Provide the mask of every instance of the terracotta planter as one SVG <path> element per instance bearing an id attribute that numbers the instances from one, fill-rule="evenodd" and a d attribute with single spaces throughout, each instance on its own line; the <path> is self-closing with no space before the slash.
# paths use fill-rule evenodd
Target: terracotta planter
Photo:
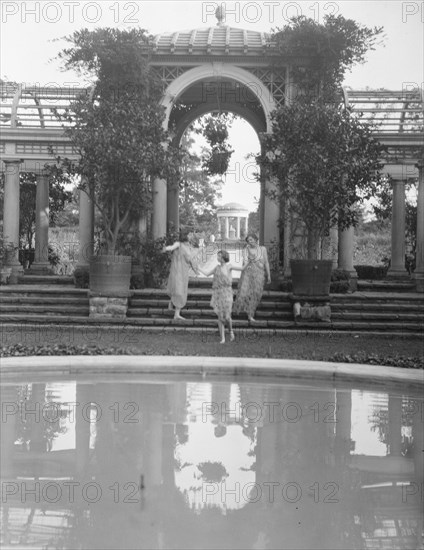
<path id="1" fill-rule="evenodd" d="M 106 295 L 122 295 L 129 292 L 131 273 L 131 256 L 111 255 L 99 255 L 91 259 L 90 264 L 90 290 L 94 293 Z"/>
<path id="2" fill-rule="evenodd" d="M 332 267 L 332 260 L 290 260 L 293 290 L 293 295 L 302 296 L 328 296 L 330 293 L 330 287 Z"/>

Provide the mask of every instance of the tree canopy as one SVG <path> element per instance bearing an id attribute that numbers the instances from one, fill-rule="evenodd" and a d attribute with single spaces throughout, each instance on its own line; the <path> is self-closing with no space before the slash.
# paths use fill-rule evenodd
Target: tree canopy
<path id="1" fill-rule="evenodd" d="M 80 186 L 92 196 L 101 214 L 106 250 L 112 254 L 117 246 L 119 234 L 127 230 L 131 221 L 149 210 L 151 203 L 151 183 L 153 177 L 167 177 L 172 179 L 178 168 L 178 152 L 169 143 L 169 136 L 163 127 L 164 111 L 160 105 L 161 87 L 149 65 L 148 47 L 149 37 L 143 29 L 122 30 L 105 28 L 92 31 L 85 29 L 76 32 L 67 39 L 73 46 L 63 50 L 59 56 L 63 61 L 65 69 L 74 69 L 90 78 L 92 82 L 91 94 L 79 97 L 66 115 L 72 124 L 66 131 L 70 139 L 80 156 L 76 169 L 82 178 Z"/>
<path id="2" fill-rule="evenodd" d="M 346 72 L 351 69 L 353 65 L 364 62 L 367 52 L 375 49 L 377 45 L 381 45 L 383 28 L 379 27 L 368 28 L 342 16 L 326 15 L 322 24 L 313 19 L 302 16 L 291 19 L 290 23 L 282 29 L 278 28 L 272 32 L 272 38 L 280 55 L 276 59 L 277 65 L 281 59 L 285 62 L 288 56 L 293 60 L 292 70 L 295 81 L 298 87 L 298 96 L 302 96 L 307 100 L 318 95 L 329 101 L 335 100 L 342 84 Z"/>
<path id="3" fill-rule="evenodd" d="M 272 113 L 272 133 L 264 136 L 262 152 L 258 160 L 263 169 L 262 177 L 271 177 L 277 185 L 269 195 L 283 205 L 303 223 L 306 230 L 308 258 L 317 258 L 319 240 L 329 233 L 330 227 L 336 224 L 342 229 L 357 224 L 357 212 L 355 205 L 374 194 L 380 178 L 379 170 L 382 147 L 373 137 L 371 127 L 361 122 L 352 110 L 343 106 L 341 100 L 341 84 L 346 71 L 355 64 L 364 60 L 366 52 L 374 47 L 382 29 L 362 27 L 355 22 L 341 17 L 327 16 L 322 24 L 303 17 L 294 18 L 288 26 L 275 32 L 273 37 L 280 55 L 276 63 L 286 63 L 288 56 L 292 58 L 292 73 L 298 92 Z"/>

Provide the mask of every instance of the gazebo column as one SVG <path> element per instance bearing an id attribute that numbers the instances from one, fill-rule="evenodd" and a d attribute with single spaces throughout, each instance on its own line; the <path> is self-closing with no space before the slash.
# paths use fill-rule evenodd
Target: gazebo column
<path id="1" fill-rule="evenodd" d="M 240 216 L 237 216 L 236 219 L 236 238 L 239 239 L 240 239 Z"/>
<path id="2" fill-rule="evenodd" d="M 418 184 L 417 207 L 417 225 L 416 248 L 416 265 L 413 277 L 416 283 L 416 290 L 419 292 L 424 292 L 424 185 L 423 170 L 424 164 L 422 163 L 417 164 L 419 179 Z"/>
<path id="3" fill-rule="evenodd" d="M 393 191 L 392 215 L 391 238 L 391 264 L 387 274 L 390 277 L 394 278 L 401 277 L 405 277 L 407 273 L 405 266 L 405 185 L 403 180 L 399 179 L 392 179 Z"/>
<path id="4" fill-rule="evenodd" d="M 79 193 L 79 256 L 77 267 L 88 267 L 90 259 L 94 252 L 94 202 L 87 192 L 80 190 Z"/>
<path id="5" fill-rule="evenodd" d="M 48 244 L 49 216 L 49 177 L 47 173 L 43 172 L 37 176 L 36 195 L 35 228 L 35 254 L 34 263 L 31 265 L 30 272 L 38 274 L 50 274 L 52 271 L 48 259 Z"/>
<path id="6" fill-rule="evenodd" d="M 228 216 L 225 216 L 225 239 L 228 239 L 229 237 L 229 220 Z"/>
<path id="7" fill-rule="evenodd" d="M 178 231 L 179 227 L 179 190 L 178 185 L 171 184 L 173 185 L 168 186 L 167 193 L 167 227 L 169 231 L 172 228 Z"/>
<path id="8" fill-rule="evenodd" d="M 6 241 L 14 245 L 17 249 L 7 259 L 7 265 L 13 269 L 10 278 L 10 284 L 17 284 L 18 276 L 23 274 L 23 268 L 19 261 L 19 218 L 20 214 L 19 199 L 20 191 L 19 172 L 20 174 L 19 165 L 24 161 L 20 160 L 4 160 L 6 166 L 5 173 L 4 200 L 3 231 L 3 235 Z"/>
<path id="9" fill-rule="evenodd" d="M 159 178 L 155 178 L 153 181 L 153 201 L 152 224 L 152 235 L 154 239 L 165 237 L 166 233 L 167 215 L 167 189 L 166 180 Z"/>

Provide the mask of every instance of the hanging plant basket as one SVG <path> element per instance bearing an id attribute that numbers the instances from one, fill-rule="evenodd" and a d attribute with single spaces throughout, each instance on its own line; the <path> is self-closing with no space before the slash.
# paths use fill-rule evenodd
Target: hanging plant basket
<path id="1" fill-rule="evenodd" d="M 209 175 L 223 175 L 228 169 L 230 159 L 233 151 L 212 151 L 209 157 L 205 160 L 204 167 Z"/>

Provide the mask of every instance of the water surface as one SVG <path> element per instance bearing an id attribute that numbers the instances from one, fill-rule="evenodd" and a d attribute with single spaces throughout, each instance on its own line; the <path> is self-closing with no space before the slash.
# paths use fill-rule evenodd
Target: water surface
<path id="1" fill-rule="evenodd" d="M 258 380 L 204 380 L 194 378 L 182 381 L 159 379 L 64 380 L 54 378 L 2 385 L 1 478 L 2 494 L 1 527 L 1 548 L 64 549 L 201 548 L 303 549 L 422 548 L 423 402 L 418 395 L 404 394 L 397 390 L 380 392 L 351 387 L 336 389 L 297 383 L 263 383 Z"/>

